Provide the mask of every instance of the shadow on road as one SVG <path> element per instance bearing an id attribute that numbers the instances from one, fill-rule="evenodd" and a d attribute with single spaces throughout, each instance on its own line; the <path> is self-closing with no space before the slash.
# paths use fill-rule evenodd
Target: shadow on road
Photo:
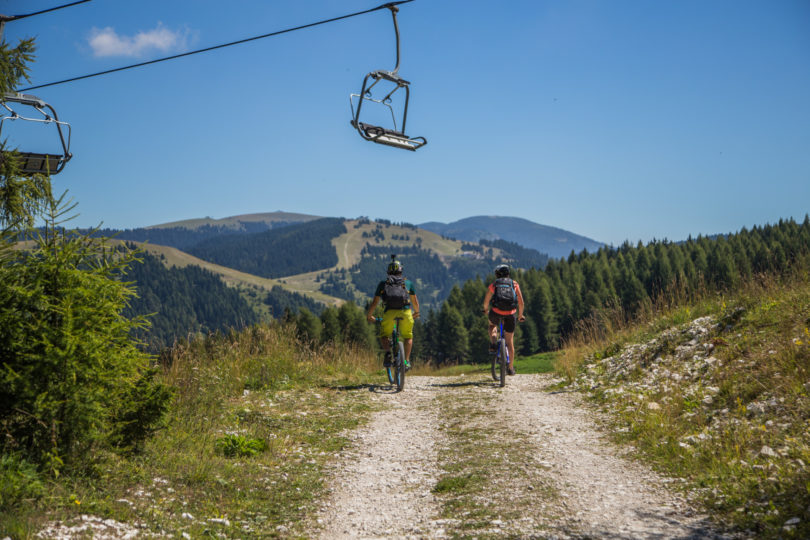
<path id="1" fill-rule="evenodd" d="M 395 385 L 389 384 L 379 384 L 364 383 L 360 384 L 327 386 L 325 387 L 337 391 L 354 391 L 367 389 L 369 392 L 383 394 L 392 394 L 397 393 Z"/>
<path id="2" fill-rule="evenodd" d="M 473 386 L 480 387 L 497 387 L 499 382 L 483 380 L 485 381 L 470 381 L 447 383 L 437 383 L 428 385 L 432 387 L 442 388 L 465 387 Z"/>

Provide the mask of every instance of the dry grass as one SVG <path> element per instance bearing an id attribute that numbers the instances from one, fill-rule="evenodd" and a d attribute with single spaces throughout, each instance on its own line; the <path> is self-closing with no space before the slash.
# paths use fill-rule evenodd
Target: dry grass
<path id="1" fill-rule="evenodd" d="M 589 319 L 570 341 L 558 364 L 558 370 L 593 396 L 614 419 L 619 440 L 631 441 L 644 457 L 668 474 L 683 478 L 688 489 L 717 519 L 757 537 L 799 538 L 810 533 L 810 382 L 810 276 L 800 274 L 786 277 L 760 276 L 731 293 L 676 298 L 650 305 L 643 315 L 630 323 L 610 313 Z M 688 327 L 692 320 L 711 315 L 710 332 L 697 341 L 672 329 Z"/>

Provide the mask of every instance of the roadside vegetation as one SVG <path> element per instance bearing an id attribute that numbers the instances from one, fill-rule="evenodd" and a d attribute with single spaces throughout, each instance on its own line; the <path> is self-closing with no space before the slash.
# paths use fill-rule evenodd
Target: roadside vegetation
<path id="1" fill-rule="evenodd" d="M 56 477 L 38 473 L 35 467 L 22 468 L 5 458 L 1 464 L 3 504 L 0 533 L 16 539 L 31 538 L 42 530 L 54 536 L 91 524 L 96 534 L 131 532 L 189 538 L 210 536 L 245 537 L 297 536 L 305 532 L 299 529 L 304 517 L 314 514 L 323 491 L 324 466 L 348 442 L 343 433 L 363 423 L 372 410 L 368 401 L 357 393 L 344 391 L 380 375 L 376 356 L 365 349 L 337 344 L 312 350 L 300 344 L 291 325 L 259 325 L 238 333 L 208 336 L 175 346 L 160 357 L 159 381 L 176 392 L 161 429 L 135 453 L 104 452 L 96 456 L 92 467 L 84 472 Z M 99 518 L 100 522 L 88 522 L 88 515 Z"/>
<path id="2" fill-rule="evenodd" d="M 620 311 L 602 312 L 581 325 L 561 355 L 556 369 L 574 386 L 586 393 L 611 419 L 616 439 L 637 447 L 639 455 L 667 474 L 683 479 L 683 488 L 726 526 L 760 538 L 807 538 L 810 534 L 810 306 L 810 276 L 804 268 L 781 276 L 760 276 L 727 293 L 707 294 L 697 301 L 685 302 L 672 295 L 669 300 L 647 305 L 643 316 L 628 324 Z"/>

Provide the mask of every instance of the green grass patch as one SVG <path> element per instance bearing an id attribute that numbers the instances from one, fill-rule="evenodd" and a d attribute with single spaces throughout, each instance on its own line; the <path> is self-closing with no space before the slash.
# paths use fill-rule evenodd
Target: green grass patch
<path id="1" fill-rule="evenodd" d="M 614 417 L 617 438 L 633 444 L 656 468 L 684 480 L 683 487 L 705 506 L 706 511 L 731 528 L 759 538 L 810 538 L 810 351 L 810 278 L 806 276 L 780 282 L 775 280 L 748 285 L 735 293 L 702 301 L 698 306 L 680 306 L 660 317 L 611 336 L 610 340 L 577 345 L 580 358 L 585 361 L 576 383 Z M 689 329 L 696 318 L 708 315 L 712 318 L 698 332 Z M 609 352 L 612 343 L 619 343 L 623 346 Z M 639 342 L 642 347 L 624 347 Z"/>
<path id="2" fill-rule="evenodd" d="M 465 491 L 471 483 L 475 483 L 475 479 L 473 475 L 467 474 L 468 475 L 456 476 L 446 476 L 439 480 L 433 490 L 434 493 L 461 492 Z"/>
<path id="3" fill-rule="evenodd" d="M 515 366 L 517 373 L 524 374 L 551 373 L 555 371 L 556 362 L 559 353 L 555 352 L 548 352 L 533 355 L 528 357 L 518 357 Z"/>

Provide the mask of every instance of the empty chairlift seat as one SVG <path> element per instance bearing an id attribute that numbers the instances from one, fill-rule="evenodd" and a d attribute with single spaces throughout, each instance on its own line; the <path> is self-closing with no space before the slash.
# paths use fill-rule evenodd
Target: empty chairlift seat
<path id="1" fill-rule="evenodd" d="M 0 120 L 0 140 L 8 144 L 14 144 L 13 133 L 11 137 L 7 134 L 12 131 L 11 124 L 18 121 L 41 123 L 54 126 L 59 147 L 56 151 L 49 153 L 30 151 L 26 149 L 4 150 L 0 155 L 0 160 L 12 158 L 17 158 L 20 172 L 27 175 L 34 174 L 52 175 L 61 172 L 72 156 L 70 152 L 70 139 L 71 131 L 70 124 L 59 120 L 56 111 L 48 104 L 37 97 L 28 94 L 6 93 L 0 99 L 0 113 L 4 114 Z M 20 115 L 17 109 L 23 110 L 27 108 L 35 110 L 41 116 L 35 117 Z M 11 142 L 6 142 L 9 137 Z"/>

